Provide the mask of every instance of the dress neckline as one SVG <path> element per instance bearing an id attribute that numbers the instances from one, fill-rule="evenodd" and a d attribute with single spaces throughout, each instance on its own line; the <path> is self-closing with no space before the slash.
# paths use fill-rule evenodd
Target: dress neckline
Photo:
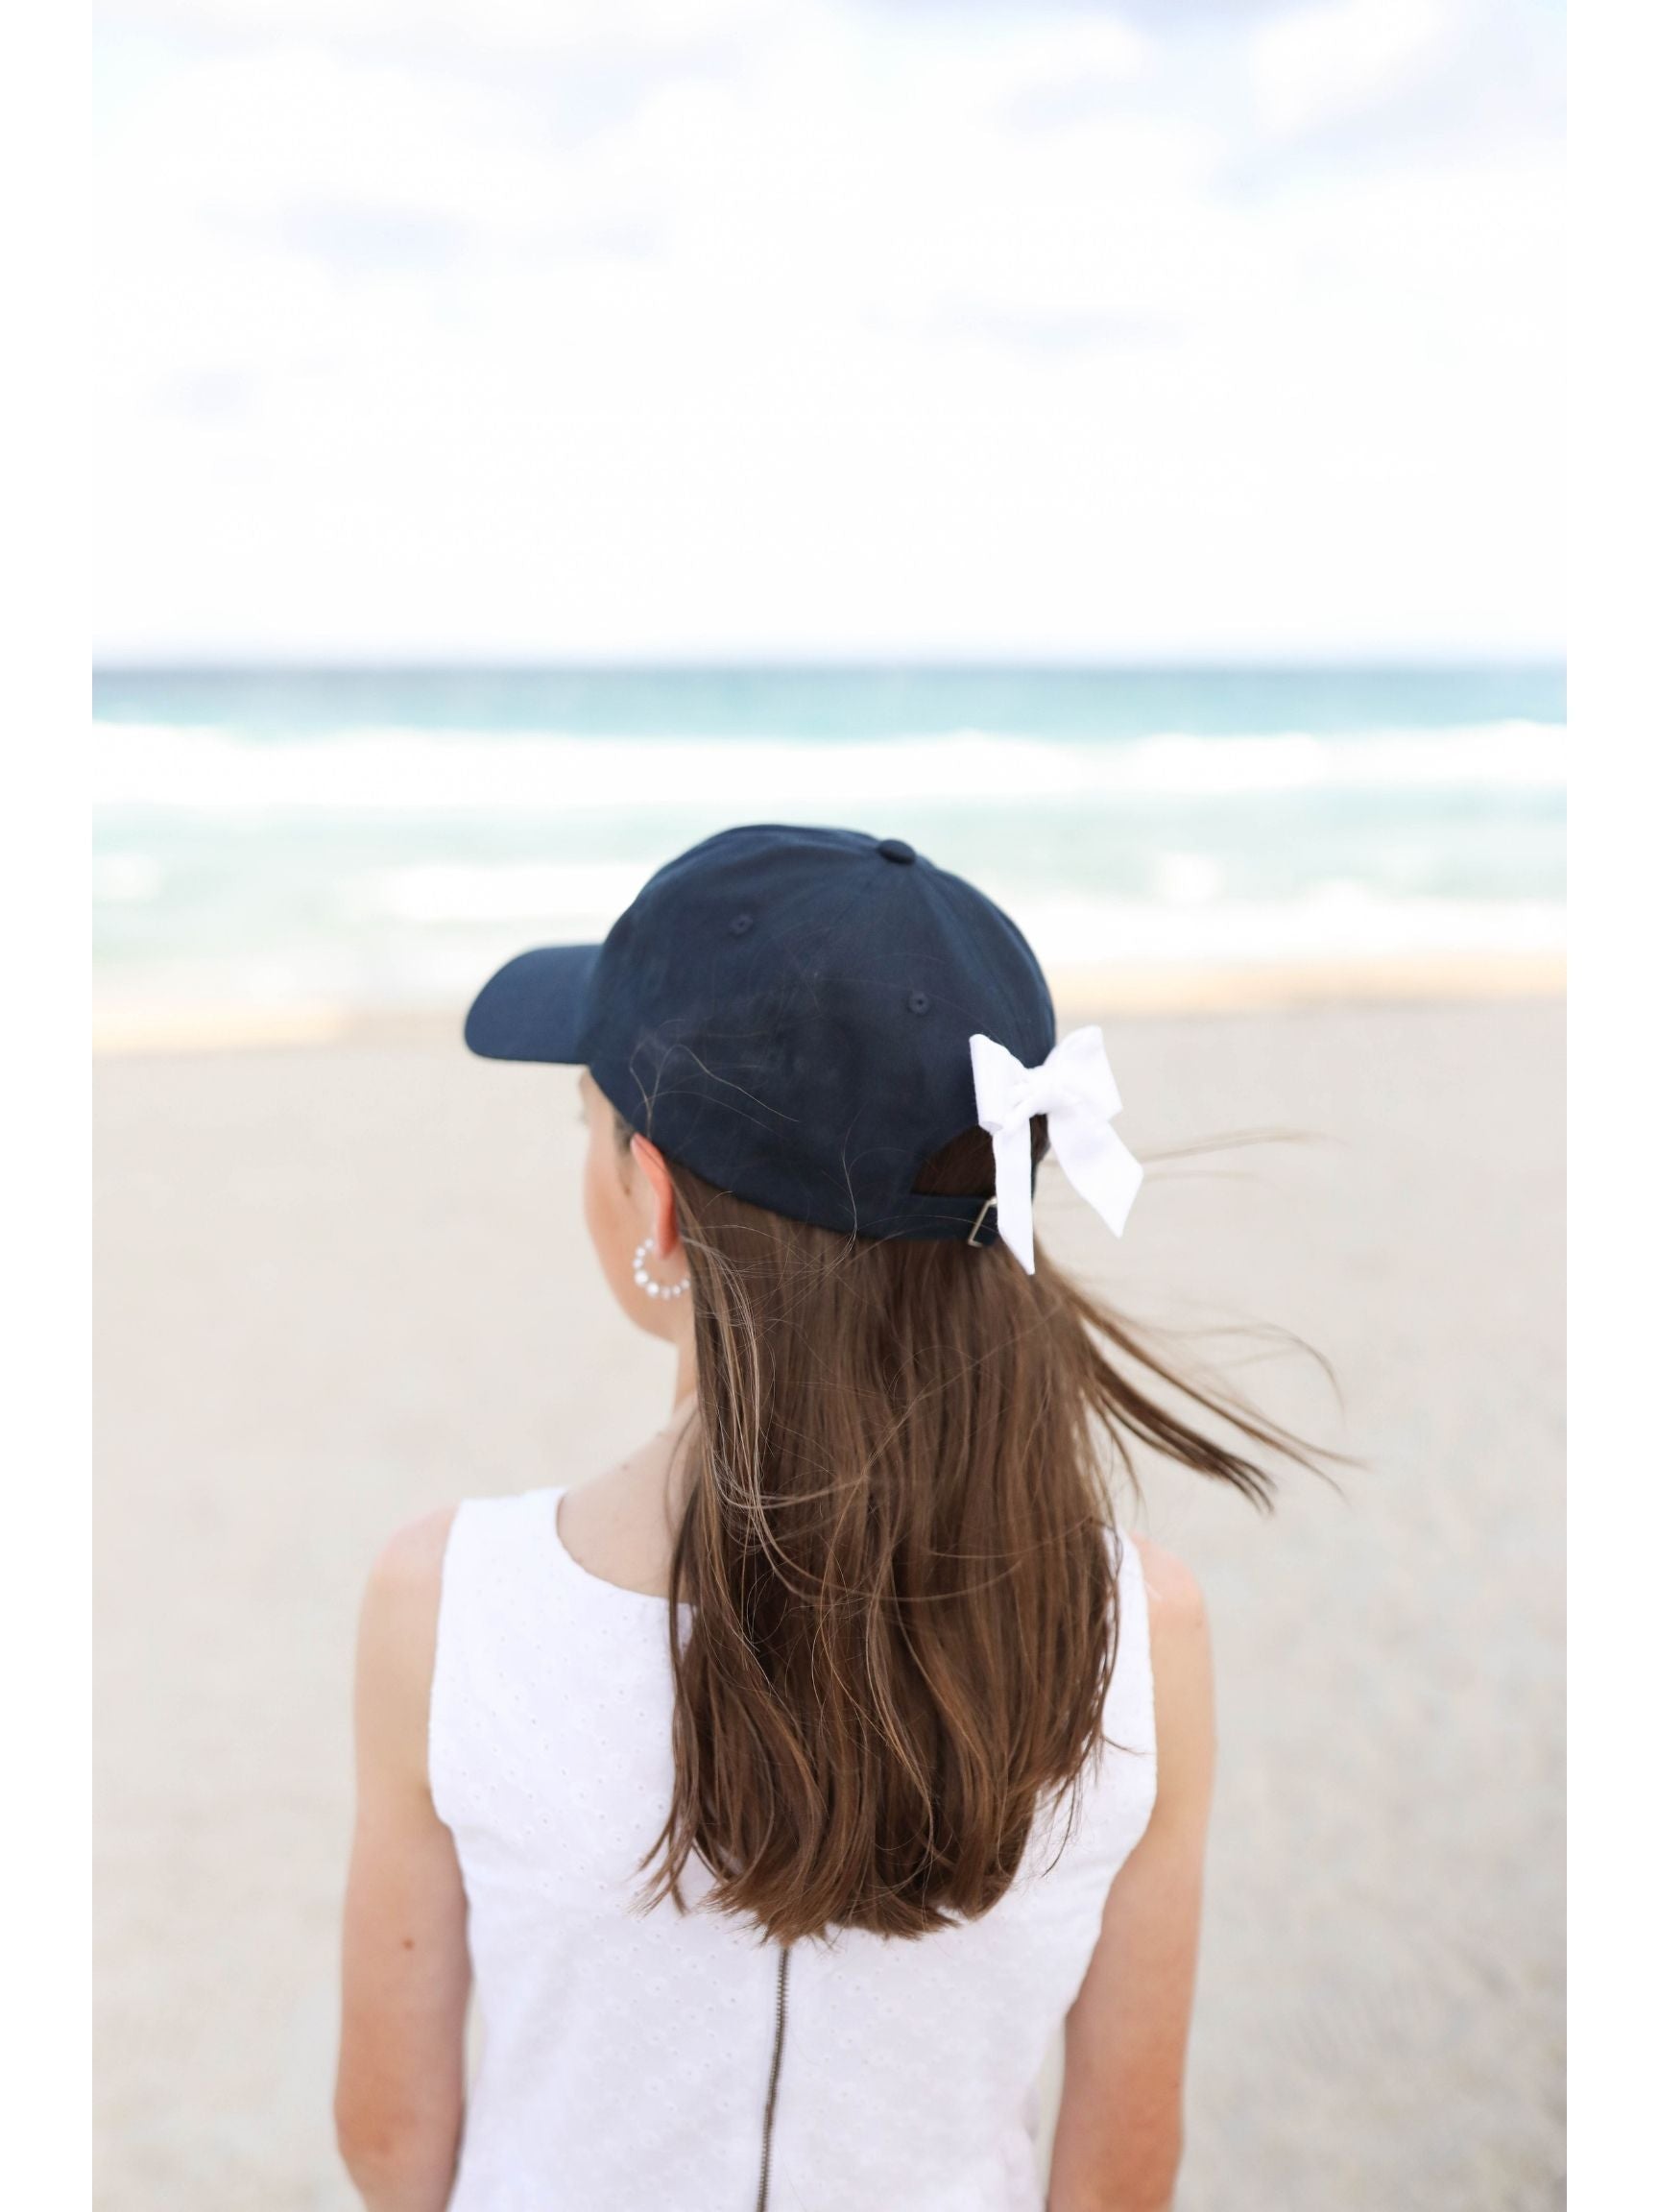
<path id="1" fill-rule="evenodd" d="M 665 1595 L 631 1588 L 598 1575 L 581 1563 L 567 1548 L 559 1526 L 559 1506 L 569 1486 L 547 1491 L 547 1515 L 552 1552 L 563 1575 L 601 1598 L 637 1610 L 648 1610 L 661 1618 L 666 1612 L 669 1600 Z M 679 1609 L 682 1616 L 688 1619 L 693 1608 L 683 1602 Z"/>

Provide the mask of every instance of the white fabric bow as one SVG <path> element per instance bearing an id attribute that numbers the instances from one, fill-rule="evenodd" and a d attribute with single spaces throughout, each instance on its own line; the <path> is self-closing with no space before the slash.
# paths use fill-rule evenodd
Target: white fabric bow
<path id="1" fill-rule="evenodd" d="M 1055 1154 L 1070 1182 L 1119 1237 L 1144 1172 L 1110 1122 L 1122 1107 L 1097 1025 L 1069 1032 L 1040 1066 L 1029 1070 L 1002 1046 L 979 1033 L 970 1039 L 978 1122 L 993 1138 L 998 1228 L 1029 1274 L 1034 1273 L 1030 1121 L 1045 1114 Z"/>

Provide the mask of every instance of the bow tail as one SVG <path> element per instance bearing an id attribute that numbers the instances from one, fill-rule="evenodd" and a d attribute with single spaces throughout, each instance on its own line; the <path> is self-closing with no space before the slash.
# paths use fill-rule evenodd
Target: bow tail
<path id="1" fill-rule="evenodd" d="M 1030 1123 L 1024 1119 L 1017 1119 L 993 1134 L 993 1148 L 996 1170 L 997 1220 L 998 1235 L 1016 1254 L 1027 1275 L 1035 1273 Z"/>
<path id="2" fill-rule="evenodd" d="M 1143 1179 L 1143 1169 L 1115 1129 L 1105 1120 L 1069 1111 L 1049 1114 L 1049 1133 L 1058 1160 L 1070 1182 L 1117 1235 L 1121 1236 L 1131 1207 Z"/>

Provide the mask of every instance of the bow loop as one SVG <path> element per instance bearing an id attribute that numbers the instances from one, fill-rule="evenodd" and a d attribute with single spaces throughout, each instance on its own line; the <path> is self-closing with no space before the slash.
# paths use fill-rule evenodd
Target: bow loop
<path id="1" fill-rule="evenodd" d="M 998 1226 L 1028 1274 L 1035 1271 L 1029 1124 L 1037 1115 L 1046 1116 L 1056 1157 L 1071 1185 L 1119 1237 L 1144 1173 L 1110 1122 L 1122 1106 L 1098 1026 L 1092 1025 L 1070 1032 L 1037 1068 L 1025 1068 L 1009 1050 L 980 1033 L 970 1038 L 978 1121 L 993 1139 Z"/>

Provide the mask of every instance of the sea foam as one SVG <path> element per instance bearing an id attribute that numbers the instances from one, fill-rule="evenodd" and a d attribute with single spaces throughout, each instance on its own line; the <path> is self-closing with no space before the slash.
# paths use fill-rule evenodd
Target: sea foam
<path id="1" fill-rule="evenodd" d="M 860 740 L 603 736 L 395 729 L 343 732 L 324 739 L 257 740 L 228 730 L 129 723 L 95 725 L 92 758 L 93 800 L 102 806 L 234 813 L 252 809 L 509 814 L 683 806 L 725 799 L 740 818 L 762 818 L 784 806 L 843 817 L 854 803 L 870 800 L 945 806 L 1140 798 L 1206 801 L 1261 792 L 1558 790 L 1566 781 L 1566 731 L 1557 725 L 1513 722 L 1461 728 L 1379 732 L 1358 735 L 1196 736 L 1178 732 L 1097 742 L 1001 735 L 965 729 L 950 735 Z"/>

